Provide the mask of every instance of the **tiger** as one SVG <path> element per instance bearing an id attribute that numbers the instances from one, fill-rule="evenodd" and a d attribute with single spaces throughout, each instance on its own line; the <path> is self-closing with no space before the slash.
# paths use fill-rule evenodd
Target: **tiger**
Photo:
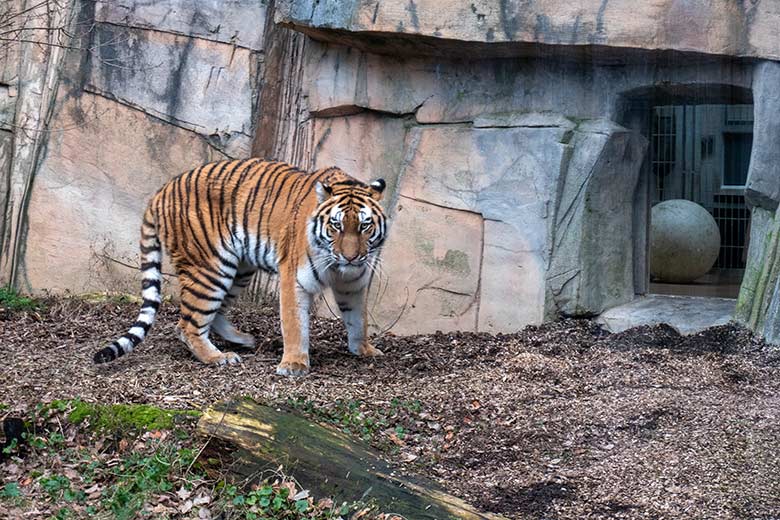
<path id="1" fill-rule="evenodd" d="M 236 329 L 227 318 L 227 312 L 258 270 L 278 275 L 283 354 L 275 373 L 285 376 L 302 376 L 310 370 L 309 343 L 310 314 L 315 296 L 330 286 L 347 330 L 347 349 L 354 355 L 372 357 L 384 354 L 370 343 L 367 331 L 367 288 L 387 232 L 387 218 L 380 203 L 387 183 L 381 178 L 365 184 L 335 166 L 308 172 L 284 162 L 254 158 L 213 162 L 178 175 L 162 186 L 150 200 L 142 218 L 140 246 L 142 305 L 137 319 L 125 334 L 94 354 L 95 364 L 107 363 L 131 352 L 144 340 L 155 320 L 161 304 L 162 260 L 163 249 L 168 252 L 180 285 L 178 337 L 199 361 L 217 366 L 242 362 L 237 352 L 219 350 L 209 339 L 211 331 L 229 343 L 252 348 L 256 345 L 253 337 Z"/>

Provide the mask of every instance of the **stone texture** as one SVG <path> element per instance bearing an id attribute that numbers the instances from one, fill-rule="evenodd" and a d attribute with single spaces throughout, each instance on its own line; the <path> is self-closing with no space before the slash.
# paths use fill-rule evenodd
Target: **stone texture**
<path id="1" fill-rule="evenodd" d="M 544 273 L 548 259 L 551 222 L 548 218 L 556 196 L 556 184 L 566 159 L 567 145 L 560 143 L 570 130 L 558 127 L 532 128 L 473 128 L 465 126 L 423 126 L 410 129 L 407 140 L 405 165 L 399 188 L 402 199 L 412 199 L 439 207 L 478 213 L 485 221 L 485 242 L 479 299 L 480 309 L 477 323 L 481 330 L 514 331 L 529 323 L 540 323 L 544 306 Z M 392 249 L 389 243 L 384 252 L 386 266 L 406 265 L 407 261 L 402 249 Z M 450 236 L 460 234 L 460 229 L 448 226 Z M 391 234 L 400 233 L 394 225 Z M 501 306 L 513 306 L 517 307 L 503 310 Z"/>
<path id="2" fill-rule="evenodd" d="M 231 157 L 249 156 L 253 129 L 253 105 L 257 90 L 252 80 L 255 65 L 253 55 L 250 51 L 200 39 L 159 32 L 124 28 L 101 23 L 94 30 L 94 44 L 99 49 L 89 61 L 85 82 L 85 89 L 117 100 L 181 127 L 209 137 Z"/>
<path id="3" fill-rule="evenodd" d="M 749 245 L 745 271 L 735 312 L 735 319 L 755 330 L 759 315 L 762 314 L 760 310 L 766 290 L 766 280 L 762 281 L 762 273 L 769 256 L 768 249 L 776 233 L 774 212 L 758 206 L 752 209 L 751 213 Z"/>
<path id="4" fill-rule="evenodd" d="M 715 58 L 694 61 L 689 59 L 640 61 L 617 66 L 581 61 L 529 58 L 509 59 L 461 60 L 446 58 L 381 56 L 338 45 L 315 44 L 307 48 L 307 80 L 304 87 L 311 112 L 316 115 L 337 115 L 366 109 L 397 114 L 414 114 L 419 123 L 466 122 L 479 121 L 479 126 L 506 126 L 500 119 L 492 125 L 483 118 L 488 114 L 550 112 L 577 118 L 605 118 L 620 121 L 624 105 L 623 100 L 630 97 L 650 98 L 662 91 L 676 97 L 700 99 L 705 95 L 714 102 L 730 102 L 737 91 L 747 97 L 753 80 L 753 69 L 750 64 Z M 659 85 L 658 78 L 664 78 L 664 84 Z M 513 122 L 510 126 L 527 126 Z M 725 81 L 730 87 L 721 88 Z"/>
<path id="5" fill-rule="evenodd" d="M 18 82 L 19 65 L 21 46 L 19 42 L 3 41 L 0 45 L 0 84 L 10 85 L 14 85 Z M 24 0 L 5 0 L 5 4 L 11 11 L 18 12 L 24 9 Z M 21 21 L 16 18 L 15 23 L 17 24 Z M 11 27 L 5 27 L 6 31 Z"/>
<path id="6" fill-rule="evenodd" d="M 780 213 L 766 210 L 760 207 L 756 207 L 752 210 L 750 244 L 745 274 L 736 306 L 735 319 L 763 337 L 771 344 L 780 346 Z"/>
<path id="7" fill-rule="evenodd" d="M 780 288 L 777 283 L 780 277 L 780 213 L 768 211 L 758 207 L 753 209 L 751 224 L 750 245 L 745 274 L 738 299 L 735 317 L 739 322 L 763 336 L 772 343 L 780 345 Z"/>
<path id="8" fill-rule="evenodd" d="M 44 290 L 80 293 L 92 291 L 121 290 L 136 293 L 138 272 L 106 260 L 102 255 L 133 265 L 138 265 L 138 241 L 140 237 L 140 221 L 148 199 L 168 179 L 199 164 L 223 157 L 197 135 L 100 96 L 85 94 L 80 97 L 60 97 L 52 123 L 52 127 L 69 129 L 51 134 L 46 155 L 37 174 L 28 209 L 29 229 L 26 240 L 27 246 L 22 267 L 25 288 L 37 292 Z"/>
<path id="9" fill-rule="evenodd" d="M 408 162 L 400 188 L 401 195 L 446 207 L 477 212 L 487 219 L 509 222 L 528 235 L 529 246 L 535 250 L 543 250 L 546 244 L 546 229 L 537 225 L 540 219 L 547 219 L 564 158 L 566 129 L 557 127 L 541 128 L 477 128 L 449 126 L 420 126 L 410 130 L 407 154 Z"/>
<path id="10" fill-rule="evenodd" d="M 13 134 L 9 131 L 0 129 L 0 208 L 7 208 L 9 193 L 9 184 L 13 153 Z M 6 218 L 0 218 L 0 246 L 2 243 L 2 237 L 6 236 L 5 232 Z"/>
<path id="11" fill-rule="evenodd" d="M 633 299 L 633 195 L 646 143 L 643 138 L 616 124 L 601 120 L 574 122 L 556 113 L 486 114 L 473 125 L 414 126 L 408 129 L 398 190 L 403 206 L 411 200 L 440 209 L 425 215 L 432 221 L 456 210 L 480 215 L 483 228 L 476 325 L 479 331 L 510 332 L 561 314 L 591 315 Z M 410 265 L 410 229 L 394 224 L 383 256 L 386 273 L 403 273 Z M 421 280 L 408 279 L 402 288 L 388 288 L 389 297 L 378 304 L 383 309 L 389 300 L 397 310 L 407 292 L 420 287 Z M 450 294 L 434 293 L 430 297 L 451 298 Z M 428 270 L 447 269 L 433 262 Z M 427 309 L 441 308 L 431 302 Z M 365 118 L 352 115 L 344 120 Z M 440 221 L 425 226 L 441 225 Z"/>
<path id="12" fill-rule="evenodd" d="M 771 210 L 777 209 L 780 198 L 780 129 L 780 87 L 780 62 L 764 62 L 756 64 L 753 84 L 754 106 L 754 132 L 753 143 L 746 187 L 746 199 L 750 204 Z"/>
<path id="13" fill-rule="evenodd" d="M 9 97 L 14 97 L 13 139 L 11 149 L 5 152 L 10 155 L 10 163 L 3 181 L 5 194 L 2 209 L 3 233 L 0 237 L 0 285 L 18 286 L 20 260 L 26 245 L 25 236 L 28 227 L 27 216 L 30 192 L 40 161 L 40 156 L 46 145 L 49 119 L 55 105 L 57 88 L 66 50 L 60 43 L 58 32 L 45 29 L 48 27 L 62 27 L 66 35 L 73 32 L 70 14 L 73 4 L 69 1 L 63 1 L 54 10 L 45 2 L 24 6 L 24 19 L 35 20 L 34 26 L 21 34 L 21 40 L 15 50 L 18 63 L 15 81 L 8 89 Z M 11 4 L 19 13 L 22 6 L 18 1 Z"/>
<path id="14" fill-rule="evenodd" d="M 410 3 L 404 0 L 325 2 L 314 0 L 281 0 L 277 4 L 276 20 L 318 37 L 387 52 L 458 53 L 464 55 L 519 54 L 542 50 L 528 45 L 538 43 L 575 47 L 584 45 L 655 50 L 659 49 L 780 59 L 780 41 L 775 30 L 780 23 L 780 9 L 775 2 L 735 2 L 731 0 L 660 0 L 652 2 L 638 2 L 634 0 L 594 0 L 575 2 L 564 0 L 547 0 L 543 2 L 528 2 L 521 0 L 475 0 L 469 3 L 450 0 L 418 0 Z"/>
<path id="15" fill-rule="evenodd" d="M 311 161 L 313 170 L 335 165 L 359 179 L 367 182 L 380 178 L 384 178 L 387 184 L 383 201 L 384 207 L 389 208 L 396 189 L 398 176 L 402 168 L 404 144 L 407 128 L 406 122 L 399 118 L 390 118 L 374 113 L 362 113 L 349 116 L 315 119 L 314 142 Z"/>
<path id="16" fill-rule="evenodd" d="M 731 321 L 735 303 L 732 299 L 691 297 L 660 295 L 649 295 L 637 299 L 629 303 L 611 309 L 599 316 L 597 322 L 603 324 L 609 332 L 617 333 L 638 326 L 651 326 L 661 324 L 668 324 L 684 335 L 694 334 L 710 327 L 727 324 Z"/>
<path id="17" fill-rule="evenodd" d="M 0 84 L 0 129 L 11 131 L 13 129 L 16 105 L 16 89 L 8 86 Z"/>
<path id="18" fill-rule="evenodd" d="M 315 115 L 337 115 L 353 112 L 362 108 L 399 114 L 411 113 L 424 102 L 428 93 L 434 89 L 437 80 L 434 68 L 425 60 L 411 60 L 365 53 L 353 48 L 312 42 L 307 48 L 305 82 L 307 90 L 309 111 Z M 403 79 L 414 77 L 411 81 Z"/>
<path id="19" fill-rule="evenodd" d="M 514 226 L 501 222 L 484 220 L 484 247 L 482 255 L 482 273 L 480 287 L 478 326 L 479 332 L 510 332 L 518 330 L 527 324 L 539 324 L 545 319 L 544 312 L 545 286 L 544 275 L 546 268 L 543 255 L 530 248 L 525 239 Z"/>
<path id="20" fill-rule="evenodd" d="M 554 244 L 547 279 L 547 286 L 550 293 L 548 315 L 590 316 L 598 314 L 608 308 L 630 301 L 634 297 L 633 266 L 634 238 L 632 216 L 634 209 L 634 194 L 646 144 L 645 138 L 620 126 L 605 120 L 582 121 L 574 132 L 570 141 L 573 151 L 563 180 L 556 210 Z"/>
<path id="21" fill-rule="evenodd" d="M 383 277 L 372 282 L 372 291 L 369 297 L 369 308 L 373 322 L 382 331 L 392 326 L 393 332 L 401 334 L 430 333 L 440 330 L 476 330 L 482 236 L 482 221 L 478 214 L 444 208 L 401 196 L 395 206 L 391 232 L 383 252 Z"/>
<path id="22" fill-rule="evenodd" d="M 98 2 L 96 8 L 96 21 L 120 25 L 147 28 L 159 31 L 165 31 L 212 40 L 262 51 L 267 5 L 266 1 L 252 0 L 208 0 L 172 0 L 152 1 L 133 0 L 120 2 Z"/>

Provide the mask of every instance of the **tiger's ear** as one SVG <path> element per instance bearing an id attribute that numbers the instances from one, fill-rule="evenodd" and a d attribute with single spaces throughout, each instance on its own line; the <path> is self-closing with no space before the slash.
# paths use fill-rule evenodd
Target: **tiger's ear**
<path id="1" fill-rule="evenodd" d="M 384 179 L 380 178 L 370 183 L 369 185 L 373 192 L 372 197 L 376 200 L 381 200 L 383 195 L 384 190 L 386 186 Z"/>
<path id="2" fill-rule="evenodd" d="M 321 183 L 318 180 L 315 184 L 315 189 L 318 199 L 318 203 L 322 203 L 330 197 L 332 193 L 332 188 L 330 185 Z"/>

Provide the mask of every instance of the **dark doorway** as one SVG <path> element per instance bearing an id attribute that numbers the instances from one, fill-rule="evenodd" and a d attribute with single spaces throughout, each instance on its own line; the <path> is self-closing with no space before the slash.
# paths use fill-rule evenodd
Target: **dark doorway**
<path id="1" fill-rule="evenodd" d="M 634 281 L 636 294 L 654 293 L 735 298 L 738 294 L 744 271 L 748 245 L 750 212 L 745 203 L 744 190 L 753 139 L 753 102 L 751 89 L 727 84 L 670 84 L 666 83 L 636 89 L 623 94 L 618 110 L 618 121 L 624 126 L 642 133 L 648 139 L 648 148 L 635 195 L 634 236 Z M 721 235 L 721 245 L 716 263 L 706 275 L 688 284 L 671 284 L 657 283 L 650 279 L 649 252 L 650 209 L 658 202 L 677 198 L 691 200 L 703 206 L 715 219 Z"/>
<path id="2" fill-rule="evenodd" d="M 726 297 L 735 298 L 738 294 L 745 266 L 750 213 L 745 203 L 744 190 L 751 153 L 753 124 L 753 107 L 749 104 L 670 104 L 653 106 L 649 134 L 650 138 L 649 159 L 652 204 L 671 199 L 684 199 L 693 201 L 707 209 L 716 221 L 721 235 L 721 244 L 718 259 L 709 273 L 689 284 L 650 283 L 649 292 L 653 293 Z"/>

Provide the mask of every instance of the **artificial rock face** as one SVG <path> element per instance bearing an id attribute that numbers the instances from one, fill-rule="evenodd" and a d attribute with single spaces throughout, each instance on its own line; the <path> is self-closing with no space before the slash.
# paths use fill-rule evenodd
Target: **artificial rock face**
<path id="1" fill-rule="evenodd" d="M 130 0 L 119 3 L 72 3 L 84 40 L 73 47 L 95 49 L 89 53 L 70 52 L 63 66 L 40 67 L 62 75 L 42 89 L 19 89 L 28 83 L 16 77 L 22 53 L 12 45 L 0 53 L 0 181 L 0 204 L 29 209 L 23 234 L 22 258 L 14 259 L 24 289 L 82 292 L 107 286 L 132 289 L 137 281 L 133 270 L 100 259 L 109 256 L 129 264 L 136 256 L 140 209 L 157 186 L 172 175 L 212 159 L 262 153 L 307 168 L 336 165 L 364 180 L 382 177 L 389 182 L 384 202 L 393 224 L 383 257 L 383 277 L 373 285 L 371 314 L 378 329 L 425 333 L 439 329 L 511 331 L 558 316 L 589 316 L 634 298 L 648 272 L 644 264 L 650 176 L 643 170 L 647 125 L 632 110 L 665 94 L 691 100 L 716 91 L 718 104 L 736 96 L 755 105 L 755 136 L 746 197 L 756 207 L 772 213 L 780 198 L 776 172 L 777 94 L 780 13 L 773 2 L 596 0 L 531 2 L 487 0 L 468 2 L 435 1 L 329 2 L 278 0 L 273 5 L 249 0 L 153 2 Z M 30 113 L 49 126 L 30 148 L 15 130 Z M 35 182 L 26 182 L 20 157 L 35 166 Z M 62 216 L 58 223 L 46 218 L 51 210 Z M 58 242 L 63 233 L 72 238 L 66 246 Z M 0 246 L 0 268 L 8 263 Z"/>

